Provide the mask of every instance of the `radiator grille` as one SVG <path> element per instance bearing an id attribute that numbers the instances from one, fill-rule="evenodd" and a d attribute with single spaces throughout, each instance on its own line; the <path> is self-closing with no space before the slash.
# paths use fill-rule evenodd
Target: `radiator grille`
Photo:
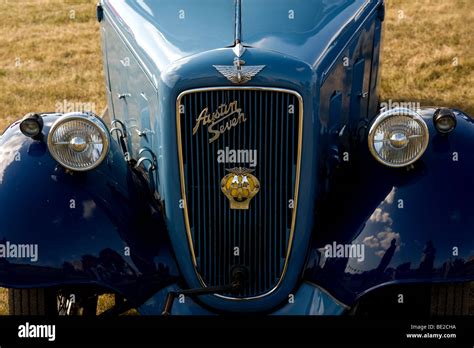
<path id="1" fill-rule="evenodd" d="M 188 236 L 198 274 L 205 286 L 214 286 L 230 284 L 232 268 L 243 265 L 249 272 L 249 280 L 245 289 L 241 294 L 227 295 L 232 297 L 249 298 L 263 295 L 275 288 L 284 273 L 293 235 L 298 183 L 302 125 L 302 100 L 296 93 L 285 90 L 235 87 L 188 91 L 180 95 L 177 106 L 178 143 L 182 190 L 185 201 L 184 217 L 187 222 Z M 226 168 L 243 167 L 251 169 L 260 182 L 260 190 L 252 200 L 248 210 L 230 209 L 230 203 L 221 190 L 221 179 L 227 174 Z M 207 108 L 210 115 L 222 104 L 229 105 L 235 101 L 245 116 L 243 120 L 220 135 L 216 141 L 210 142 L 215 134 L 208 132 L 208 126 L 197 120 L 202 111 Z M 218 150 L 256 150 L 257 165 L 253 168 L 249 162 L 220 163 Z M 210 129 L 215 129 L 234 118 L 221 116 L 220 121 Z M 233 160 L 231 155 L 227 159 Z"/>

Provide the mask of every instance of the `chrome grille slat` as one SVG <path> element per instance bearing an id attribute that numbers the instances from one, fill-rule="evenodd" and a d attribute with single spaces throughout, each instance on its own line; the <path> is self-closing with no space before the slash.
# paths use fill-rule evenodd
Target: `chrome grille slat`
<path id="1" fill-rule="evenodd" d="M 189 225 L 188 234 L 198 276 L 205 287 L 229 284 L 232 266 L 242 265 L 250 270 L 249 286 L 240 294 L 231 296 L 241 298 L 250 298 L 264 295 L 274 289 L 284 274 L 293 232 L 291 228 L 295 214 L 288 206 L 288 201 L 296 198 L 299 171 L 293 170 L 300 154 L 302 127 L 302 100 L 295 92 L 275 89 L 234 87 L 197 90 L 185 92 L 178 98 L 177 111 L 182 104 L 185 112 L 177 115 L 178 129 L 178 148 L 180 161 L 182 190 L 185 201 L 184 217 Z M 232 210 L 227 199 L 220 189 L 220 181 L 227 173 L 224 169 L 239 166 L 250 168 L 249 164 L 221 164 L 217 162 L 217 150 L 226 148 L 258 151 L 258 162 L 254 174 L 260 181 L 260 191 L 251 201 L 249 210 Z M 229 103 L 236 100 L 244 112 L 247 120 L 223 134 L 214 142 L 209 144 L 210 134 L 202 124 L 194 136 L 193 134 L 196 119 L 204 108 L 208 107 L 211 114 L 221 103 Z M 240 257 L 233 257 L 233 246 L 240 247 Z M 295 115 L 288 114 L 288 107 L 292 103 L 295 108 Z"/>

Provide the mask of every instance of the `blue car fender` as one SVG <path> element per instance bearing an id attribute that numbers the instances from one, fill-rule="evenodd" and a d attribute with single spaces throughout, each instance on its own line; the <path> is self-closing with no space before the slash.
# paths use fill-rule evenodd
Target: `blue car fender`
<path id="1" fill-rule="evenodd" d="M 20 131 L 18 122 L 9 127 L 0 139 L 0 286 L 10 288 L 27 288 L 84 284 L 110 289 L 122 294 L 132 300 L 141 301 L 176 279 L 177 270 L 167 237 L 167 231 L 160 206 L 153 201 L 147 191 L 147 185 L 140 173 L 128 166 L 117 143 L 113 140 L 106 160 L 93 170 L 86 172 L 72 172 L 65 169 L 51 157 L 45 140 L 52 124 L 61 114 L 44 115 L 43 139 L 37 140 L 24 136 Z M 22 247 L 23 255 L 18 253 Z"/>
<path id="2" fill-rule="evenodd" d="M 403 168 L 389 168 L 379 163 L 365 150 L 349 178 L 345 177 L 334 185 L 335 189 L 316 213 L 313 244 L 306 268 L 305 278 L 329 291 L 333 296 L 351 307 L 358 299 L 376 289 L 384 286 L 411 283 L 439 283 L 468 282 L 474 280 L 474 215 L 471 210 L 474 193 L 474 123 L 472 118 L 459 111 L 454 111 L 458 126 L 449 134 L 439 134 L 434 127 L 433 116 L 436 110 L 427 108 L 419 112 L 429 127 L 430 137 L 428 148 L 422 157 L 411 166 Z M 338 257 L 337 250 L 348 245 L 353 255 Z"/>

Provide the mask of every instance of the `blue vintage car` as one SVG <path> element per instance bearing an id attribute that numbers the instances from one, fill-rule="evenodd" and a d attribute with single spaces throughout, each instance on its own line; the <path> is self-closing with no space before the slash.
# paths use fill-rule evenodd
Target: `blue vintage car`
<path id="1" fill-rule="evenodd" d="M 96 314 L 98 294 L 114 293 L 117 301 L 107 314 L 119 314 L 135 307 L 141 314 L 206 315 L 225 313 L 263 313 L 277 315 L 322 315 L 390 313 L 469 314 L 472 309 L 470 281 L 474 281 L 474 215 L 471 208 L 474 195 L 474 123 L 464 112 L 444 107 L 421 108 L 406 106 L 380 108 L 379 96 L 381 31 L 385 13 L 383 0 L 102 0 L 96 9 L 102 37 L 108 111 L 102 118 L 90 113 L 31 113 L 9 127 L 0 138 L 0 286 L 8 288 L 11 314 Z"/>

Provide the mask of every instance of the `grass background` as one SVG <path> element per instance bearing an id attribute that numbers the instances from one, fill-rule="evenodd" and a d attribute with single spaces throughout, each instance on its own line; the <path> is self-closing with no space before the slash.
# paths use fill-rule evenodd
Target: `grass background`
<path id="1" fill-rule="evenodd" d="M 98 23 L 95 18 L 95 6 L 98 0 L 0 0 L 0 130 L 26 113 L 33 111 L 55 111 L 59 102 L 94 104 L 97 113 L 105 107 L 104 81 Z M 462 109 L 474 116 L 474 0 L 386 0 L 387 7 L 382 58 L 381 100 L 420 102 L 422 106 L 438 104 Z M 0 291 L 0 313 L 6 313 L 6 291 Z M 102 308 L 108 306 L 111 302 L 106 297 L 101 303 Z"/>

